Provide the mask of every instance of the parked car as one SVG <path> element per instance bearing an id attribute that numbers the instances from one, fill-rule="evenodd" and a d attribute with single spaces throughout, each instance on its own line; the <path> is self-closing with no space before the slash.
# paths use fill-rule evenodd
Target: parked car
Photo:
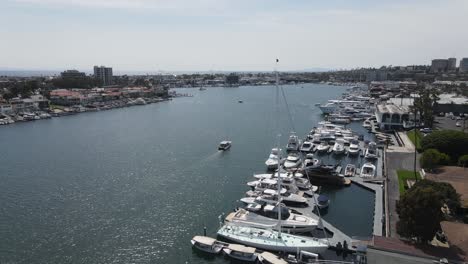
<path id="1" fill-rule="evenodd" d="M 424 128 L 420 129 L 420 132 L 427 134 L 425 133 L 431 133 L 432 131 L 432 129 L 428 128 Z"/>

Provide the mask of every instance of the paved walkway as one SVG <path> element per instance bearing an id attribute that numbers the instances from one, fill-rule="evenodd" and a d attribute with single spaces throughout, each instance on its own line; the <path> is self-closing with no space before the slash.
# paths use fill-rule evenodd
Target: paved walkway
<path id="1" fill-rule="evenodd" d="M 397 133 L 402 141 L 403 145 L 404 146 L 389 146 L 387 150 L 387 154 L 389 152 L 410 153 L 414 153 L 414 145 L 406 134 L 407 133 L 401 132 L 399 132 Z"/>
<path id="2" fill-rule="evenodd" d="M 396 230 L 396 224 L 398 220 L 398 216 L 396 212 L 396 203 L 400 197 L 397 170 L 414 170 L 414 146 L 410 140 L 405 133 L 399 132 L 400 137 L 404 143 L 404 147 L 389 147 L 386 153 L 387 159 L 386 163 L 387 167 L 388 176 L 387 177 L 387 184 L 388 218 L 389 223 L 390 227 L 387 236 L 394 237 L 398 237 Z M 416 167 L 419 171 L 419 157 L 417 157 L 416 162 Z"/>

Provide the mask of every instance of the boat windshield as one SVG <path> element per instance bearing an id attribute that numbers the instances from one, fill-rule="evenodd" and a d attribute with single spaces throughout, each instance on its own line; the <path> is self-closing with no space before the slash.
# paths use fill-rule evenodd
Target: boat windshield
<path id="1" fill-rule="evenodd" d="M 279 210 L 280 207 L 276 206 L 274 208 L 269 210 L 265 210 L 265 216 L 266 216 L 270 218 L 278 218 L 278 214 Z M 290 217 L 290 213 L 288 209 L 284 207 L 281 207 L 281 220 L 285 220 L 289 218 Z"/>

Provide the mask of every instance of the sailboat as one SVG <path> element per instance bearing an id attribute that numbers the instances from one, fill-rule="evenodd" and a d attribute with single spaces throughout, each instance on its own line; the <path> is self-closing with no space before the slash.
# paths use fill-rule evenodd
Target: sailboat
<path id="1" fill-rule="evenodd" d="M 321 253 L 328 249 L 328 245 L 326 240 L 322 239 L 306 237 L 282 233 L 282 222 L 281 209 L 278 212 L 277 230 L 273 230 L 270 225 L 263 228 L 233 223 L 226 224 L 219 229 L 217 233 L 220 237 L 242 244 L 253 247 L 266 250 L 275 251 L 295 253 L 299 251 L 307 251 L 317 253 Z M 278 177 L 277 183 L 278 193 L 281 191 L 281 177 Z M 278 86 L 279 82 L 277 70 L 275 71 L 276 77 L 276 81 L 277 97 L 279 89 Z M 281 152 L 279 155 L 278 164 L 277 162 L 278 171 L 282 171 L 280 169 Z M 282 198 L 279 194 L 278 204 L 281 204 Z M 280 137 L 278 135 L 278 142 L 277 146 L 279 149 L 279 141 Z M 279 62 L 277 58 L 276 62 Z M 277 129 L 279 130 L 279 125 Z"/>

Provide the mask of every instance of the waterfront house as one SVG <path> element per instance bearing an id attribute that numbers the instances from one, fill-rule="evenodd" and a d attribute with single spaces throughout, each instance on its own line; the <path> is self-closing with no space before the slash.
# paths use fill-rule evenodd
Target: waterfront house
<path id="1" fill-rule="evenodd" d="M 75 91 L 64 89 L 58 89 L 50 92 L 50 99 L 52 104 L 68 106 L 81 104 L 82 95 L 77 91 Z"/>
<path id="2" fill-rule="evenodd" d="M 0 114 L 11 114 L 13 113 L 13 109 L 11 104 L 0 104 Z"/>
<path id="3" fill-rule="evenodd" d="M 44 110 L 49 108 L 49 100 L 42 95 L 34 95 L 30 96 L 30 97 L 33 102 L 34 102 L 35 106 L 39 109 Z"/>
<path id="4" fill-rule="evenodd" d="M 10 102 L 13 112 L 20 113 L 26 112 L 30 112 L 38 110 L 38 107 L 34 100 L 33 100 L 30 98 L 24 98 L 26 99 L 18 98 L 14 98 L 10 100 Z"/>
<path id="5" fill-rule="evenodd" d="M 380 129 L 384 130 L 399 129 L 406 128 L 409 123 L 411 114 L 410 111 L 409 106 L 397 105 L 389 103 L 384 103 L 376 106 L 376 113 L 375 111 L 377 122 L 379 123 Z"/>

